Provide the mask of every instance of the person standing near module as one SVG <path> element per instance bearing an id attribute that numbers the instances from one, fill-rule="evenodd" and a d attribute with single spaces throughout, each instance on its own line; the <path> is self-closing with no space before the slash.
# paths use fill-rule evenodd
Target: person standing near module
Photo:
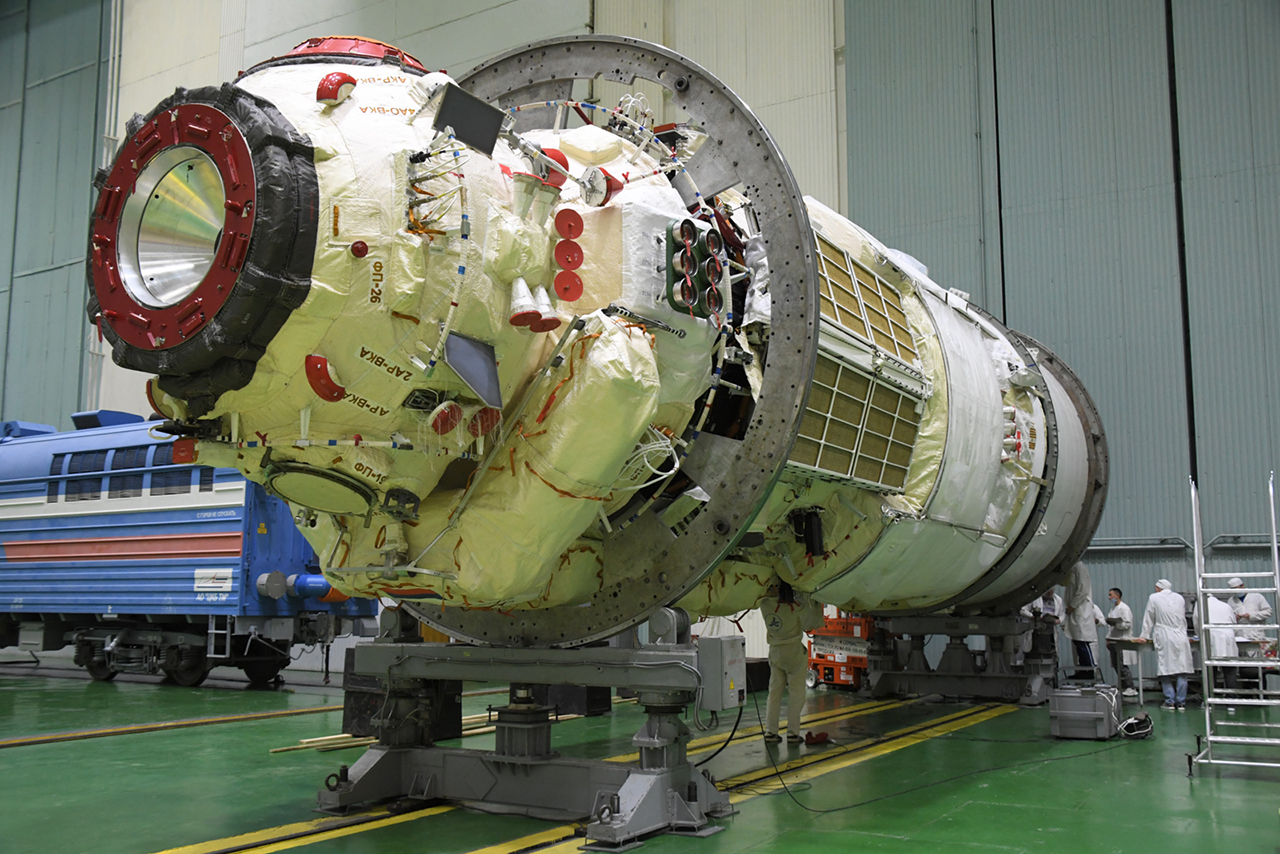
<path id="1" fill-rule="evenodd" d="M 1271 622 L 1273 610 L 1261 593 L 1251 592 L 1241 597 L 1238 593 L 1230 598 L 1229 604 L 1236 616 L 1236 622 L 1245 627 L 1236 631 L 1239 637 L 1246 640 L 1262 641 L 1270 639 L 1264 630 L 1246 627 L 1251 623 L 1265 624 Z M 1243 579 L 1234 576 L 1228 582 L 1228 588 L 1240 589 L 1245 587 Z"/>
<path id="2" fill-rule="evenodd" d="M 1182 596 L 1172 591 L 1170 581 L 1161 578 L 1156 584 L 1156 590 L 1149 598 L 1145 612 L 1141 637 L 1134 639 L 1141 643 L 1152 642 L 1157 655 L 1159 677 L 1165 697 L 1161 709 L 1185 711 L 1188 676 L 1193 670 L 1191 650 L 1188 638 L 1185 611 L 1185 601 Z"/>
<path id="3" fill-rule="evenodd" d="M 799 743 L 804 740 L 801 734 L 801 717 L 806 697 L 806 678 L 808 667 L 808 657 L 803 641 L 803 633 L 818 628 L 823 624 L 822 608 L 803 593 L 797 593 L 786 581 L 777 580 L 759 605 L 765 623 L 769 653 L 770 673 L 764 739 L 767 743 L 781 741 L 778 730 L 783 690 L 788 694 L 787 737 L 788 743 Z"/>
<path id="4" fill-rule="evenodd" d="M 1122 591 L 1118 588 L 1111 588 L 1108 593 L 1111 608 L 1105 620 L 1109 627 L 1107 636 L 1111 662 L 1123 689 L 1122 694 L 1126 698 L 1139 696 L 1133 682 L 1130 667 L 1137 665 L 1137 652 L 1133 650 L 1121 650 L 1109 641 L 1120 640 L 1133 640 L 1133 615 L 1129 606 L 1122 601 Z"/>
<path id="5" fill-rule="evenodd" d="M 1097 631 L 1089 570 L 1081 563 L 1077 562 L 1069 571 L 1066 582 L 1064 599 L 1066 616 L 1065 633 L 1072 643 L 1075 661 L 1078 668 L 1074 678 L 1089 678 L 1094 675 L 1097 664 L 1090 642 L 1097 643 Z"/>

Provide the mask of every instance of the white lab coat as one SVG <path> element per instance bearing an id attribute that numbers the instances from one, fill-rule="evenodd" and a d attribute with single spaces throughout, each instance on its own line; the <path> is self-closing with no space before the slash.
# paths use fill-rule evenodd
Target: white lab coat
<path id="1" fill-rule="evenodd" d="M 1050 601 L 1046 601 L 1042 596 L 1023 606 L 1020 610 L 1021 615 L 1029 618 L 1034 616 L 1034 610 L 1038 610 L 1043 614 L 1051 614 L 1059 618 L 1059 626 L 1065 614 L 1063 599 L 1055 593 Z M 1023 654 L 1029 653 L 1032 646 L 1033 630 L 1023 633 L 1021 648 Z"/>
<path id="2" fill-rule="evenodd" d="M 1150 595 L 1145 612 L 1141 637 L 1153 642 L 1157 656 L 1158 676 L 1189 674 L 1194 671 L 1185 615 L 1185 601 L 1182 596 L 1170 590 L 1162 590 Z"/>
<path id="3" fill-rule="evenodd" d="M 1133 615 L 1129 606 L 1121 600 L 1109 613 L 1106 619 L 1117 621 L 1110 625 L 1107 635 L 1108 639 L 1121 640 L 1128 640 L 1133 638 Z M 1136 666 L 1138 662 L 1138 655 L 1136 651 L 1126 649 L 1122 654 L 1122 663 L 1126 666 Z"/>
<path id="4" fill-rule="evenodd" d="M 1233 628 L 1212 628 L 1207 630 L 1210 640 L 1210 648 L 1212 656 L 1216 658 L 1231 658 L 1239 656 L 1238 649 L 1235 638 L 1237 631 Z M 1208 622 L 1212 624 L 1230 624 L 1235 622 L 1235 614 L 1228 603 L 1213 596 L 1209 596 L 1207 610 Z M 1202 639 L 1206 633 L 1202 629 L 1201 635 Z"/>
<path id="5" fill-rule="evenodd" d="M 1240 623 L 1270 623 L 1273 611 L 1271 607 L 1261 593 L 1249 593 L 1244 596 L 1242 601 L 1240 596 L 1231 596 L 1230 605 Z M 1266 640 L 1270 638 L 1265 630 L 1250 628 L 1237 629 L 1237 635 L 1243 639 L 1252 640 Z M 1247 620 L 1240 619 L 1241 614 L 1250 614 Z"/>
<path id="6" fill-rule="evenodd" d="M 1081 641 L 1096 641 L 1097 635 L 1093 609 L 1091 581 L 1088 569 L 1081 563 L 1076 563 L 1069 572 L 1065 587 L 1065 607 L 1071 611 L 1066 613 L 1064 628 L 1068 638 Z"/>

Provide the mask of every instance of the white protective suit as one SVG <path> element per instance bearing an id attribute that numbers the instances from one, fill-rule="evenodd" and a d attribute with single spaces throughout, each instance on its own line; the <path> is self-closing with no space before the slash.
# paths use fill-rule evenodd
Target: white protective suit
<path id="1" fill-rule="evenodd" d="M 1263 595 L 1255 592 L 1247 594 L 1242 598 L 1237 595 L 1231 597 L 1230 605 L 1239 622 L 1243 624 L 1252 623 L 1270 623 L 1273 612 L 1272 608 Z M 1237 629 L 1237 636 L 1247 640 L 1268 640 L 1269 636 L 1264 629 L 1246 628 Z M 1248 614 L 1247 619 L 1242 616 Z"/>
<path id="2" fill-rule="evenodd" d="M 1065 615 L 1065 607 L 1062 597 L 1052 593 L 1052 599 L 1047 599 L 1049 590 L 1044 595 L 1023 606 L 1020 610 L 1021 616 L 1030 618 L 1034 616 L 1034 611 L 1039 610 L 1042 615 L 1050 614 L 1059 618 L 1059 626 Z M 1021 650 L 1024 655 L 1031 652 L 1033 631 L 1024 632 L 1021 638 Z"/>
<path id="3" fill-rule="evenodd" d="M 1119 640 L 1133 640 L 1133 615 L 1130 607 L 1121 600 L 1109 613 L 1106 618 L 1109 622 L 1108 639 Z M 1122 663 L 1126 666 L 1136 666 L 1138 662 L 1138 653 L 1133 650 L 1124 650 L 1122 654 Z"/>
<path id="4" fill-rule="evenodd" d="M 1067 637 L 1075 641 L 1096 642 L 1097 635 L 1089 570 L 1081 563 L 1076 563 L 1069 572 L 1066 580 L 1064 601 L 1067 610 L 1064 626 Z"/>
<path id="5" fill-rule="evenodd" d="M 805 678 L 808 670 L 808 654 L 803 641 L 803 633 L 823 626 L 823 607 L 797 590 L 794 604 L 781 603 L 776 598 L 768 597 L 761 600 L 760 609 L 764 619 L 769 650 L 770 675 L 765 728 L 766 733 L 777 733 L 784 687 L 788 696 L 787 730 L 789 735 L 800 735 L 802 713 L 806 696 Z"/>
<path id="6" fill-rule="evenodd" d="M 1141 637 L 1152 641 L 1157 655 L 1158 667 L 1157 676 L 1188 674 L 1193 672 L 1191 648 L 1188 640 L 1185 613 L 1185 601 L 1181 595 L 1167 589 L 1153 593 L 1150 597 L 1145 611 Z"/>
<path id="7" fill-rule="evenodd" d="M 1233 628 L 1210 628 L 1208 632 L 1210 640 L 1210 648 L 1212 656 L 1216 658 L 1233 658 L 1239 655 L 1238 649 L 1235 638 L 1237 631 Z M 1235 613 L 1227 602 L 1211 595 L 1208 599 L 1207 612 L 1209 624 L 1230 624 L 1236 621 Z M 1205 631 L 1201 630 L 1201 637 L 1205 637 Z"/>

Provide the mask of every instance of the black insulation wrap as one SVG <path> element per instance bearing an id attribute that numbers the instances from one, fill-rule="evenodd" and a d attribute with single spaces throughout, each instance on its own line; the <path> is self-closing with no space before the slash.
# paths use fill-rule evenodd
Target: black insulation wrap
<path id="1" fill-rule="evenodd" d="M 205 325 L 180 344 L 164 350 L 144 350 L 120 339 L 106 322 L 99 327 L 113 347 L 113 360 L 122 367 L 158 374 L 163 391 L 186 400 L 192 418 L 210 412 L 220 394 L 246 386 L 253 377 L 257 362 L 294 309 L 300 306 L 308 296 L 317 234 L 319 195 L 312 145 L 271 103 L 229 83 L 220 86 L 177 90 L 145 116 L 135 115 L 126 125 L 130 137 L 160 113 L 184 104 L 207 104 L 227 114 L 238 127 L 250 149 L 256 185 L 255 213 L 251 240 L 242 269 L 225 303 Z M 101 311 L 89 273 L 88 317 L 95 318 Z M 101 172 L 94 188 L 100 190 L 104 176 Z"/>

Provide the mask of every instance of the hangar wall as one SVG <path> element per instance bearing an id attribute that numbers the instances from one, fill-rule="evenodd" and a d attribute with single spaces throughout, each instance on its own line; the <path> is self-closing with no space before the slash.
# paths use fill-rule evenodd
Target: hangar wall
<path id="1" fill-rule="evenodd" d="M 90 332 L 82 308 L 86 295 L 83 268 L 92 175 L 99 164 L 101 123 L 107 92 L 107 69 L 110 52 L 110 4 L 99 0 L 0 1 L 0 72 L 8 85 L 0 96 L 0 418 L 53 423 L 70 430 L 70 414 L 78 409 L 88 393 L 84 359 Z"/>
<path id="2" fill-rule="evenodd" d="M 1280 6 L 1258 0 L 1201 3 L 1188 0 L 1065 0 L 1036 4 L 999 0 L 946 4 L 849 0 L 846 7 L 849 216 L 885 240 L 923 259 L 938 282 L 963 289 L 1008 324 L 1045 342 L 1079 373 L 1102 413 L 1111 450 L 1111 484 L 1106 514 L 1089 555 L 1097 600 L 1109 586 L 1121 586 L 1139 611 L 1156 578 L 1167 575 L 1180 590 L 1191 589 L 1189 473 L 1198 475 L 1206 541 L 1219 540 L 1209 557 L 1221 571 L 1269 566 L 1265 549 L 1231 547 L 1232 536 L 1266 533 L 1266 479 L 1280 456 L 1274 420 L 1280 408 L 1275 346 L 1267 332 L 1280 318 L 1275 276 L 1280 250 L 1268 237 L 1280 227 L 1280 54 Z"/>

